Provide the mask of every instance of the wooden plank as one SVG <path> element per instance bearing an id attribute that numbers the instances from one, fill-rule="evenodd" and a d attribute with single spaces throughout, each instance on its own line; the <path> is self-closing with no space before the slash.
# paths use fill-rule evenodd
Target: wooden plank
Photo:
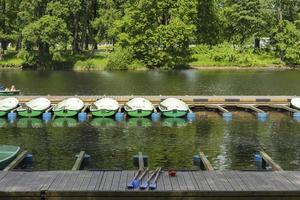
<path id="1" fill-rule="evenodd" d="M 65 184 L 63 190 L 66 191 L 71 191 L 73 186 L 74 185 L 76 181 L 78 176 L 79 176 L 80 172 L 78 172 L 74 171 L 69 177 L 66 183 L 68 184 Z"/>
<path id="2" fill-rule="evenodd" d="M 116 191 L 118 190 L 121 177 L 121 171 L 115 171 L 114 174 L 112 182 L 110 189 L 110 191 Z"/>
<path id="3" fill-rule="evenodd" d="M 261 155 L 263 160 L 270 166 L 271 166 L 273 171 L 283 171 L 283 170 L 278 164 L 274 162 L 272 158 L 265 152 L 264 151 L 260 151 L 260 155 Z"/>
<path id="4" fill-rule="evenodd" d="M 193 180 L 193 177 L 192 179 L 188 171 L 187 171 L 183 173 L 183 177 L 187 187 L 187 191 L 194 191 L 198 189 L 196 188 L 198 188 Z"/>
<path id="5" fill-rule="evenodd" d="M 28 152 L 29 151 L 24 151 L 18 155 L 7 167 L 5 167 L 3 171 L 8 171 L 12 170 L 18 166 L 25 158 Z"/>
<path id="6" fill-rule="evenodd" d="M 267 106 L 270 106 L 268 107 L 282 109 L 290 112 L 295 113 L 299 112 L 299 110 L 294 109 L 286 105 L 271 104 Z"/>
<path id="7" fill-rule="evenodd" d="M 144 169 L 144 161 L 142 152 L 139 152 L 138 154 L 139 168 L 140 169 Z"/>
<path id="8" fill-rule="evenodd" d="M 128 175 L 127 171 L 122 171 L 121 173 L 121 177 L 119 182 L 118 191 L 125 191 L 127 184 L 128 184 L 127 179 L 127 175 Z"/>
<path id="9" fill-rule="evenodd" d="M 92 177 L 88 185 L 87 190 L 90 191 L 94 191 L 97 185 L 97 183 L 99 180 L 99 179 L 101 180 L 103 173 L 103 171 L 92 171 Z"/>
<path id="10" fill-rule="evenodd" d="M 89 171 L 84 171 L 80 173 L 83 173 L 83 176 L 82 181 L 80 187 L 80 189 L 78 190 L 83 191 L 87 191 L 88 186 L 90 182 L 93 177 L 93 173 Z"/>
<path id="11" fill-rule="evenodd" d="M 225 113 L 229 113 L 229 111 L 220 105 L 212 104 L 209 104 L 205 105 L 205 107 L 210 108 L 216 109 L 220 111 L 221 112 Z"/>
<path id="12" fill-rule="evenodd" d="M 226 189 L 222 183 L 221 184 L 220 179 L 215 177 L 215 174 L 216 172 L 203 171 L 203 173 L 206 179 L 211 187 L 211 188 L 215 188 L 212 190 L 219 191 L 226 191 Z"/>
<path id="13" fill-rule="evenodd" d="M 163 181 L 164 186 L 164 190 L 167 191 L 171 191 L 173 190 L 172 185 L 170 179 L 170 178 L 167 171 L 163 171 L 161 176 Z"/>
<path id="14" fill-rule="evenodd" d="M 202 162 L 204 166 L 205 170 L 212 171 L 214 170 L 211 164 L 203 152 L 200 152 L 199 155 Z"/>
<path id="15" fill-rule="evenodd" d="M 240 104 L 236 106 L 238 107 L 248 109 L 249 109 L 255 112 L 260 113 L 266 113 L 264 111 L 258 108 L 253 105 Z"/>
<path id="16" fill-rule="evenodd" d="M 235 172 L 228 171 L 223 173 L 224 177 L 228 180 L 229 183 L 232 187 L 234 192 L 235 191 L 247 191 L 247 187 L 246 186 L 242 181 L 235 173 Z"/>
<path id="17" fill-rule="evenodd" d="M 102 190 L 106 191 L 110 191 L 114 176 L 114 173 L 116 172 L 112 171 L 106 171 L 105 173 L 107 174 L 105 182 L 103 187 Z"/>
<path id="18" fill-rule="evenodd" d="M 84 160 L 85 155 L 85 151 L 81 151 L 78 156 L 75 162 L 75 163 L 72 168 L 72 171 L 80 170 L 82 164 Z"/>
<path id="19" fill-rule="evenodd" d="M 199 190 L 207 191 L 211 191 L 212 190 L 205 177 L 202 171 L 197 171 L 199 172 L 193 171 L 195 172 L 192 172 L 193 177 L 194 175 L 194 180 L 195 180 L 198 186 Z"/>
<path id="20" fill-rule="evenodd" d="M 184 177 L 184 173 L 186 172 L 178 171 L 176 176 L 179 186 L 180 190 L 183 191 L 187 191 L 188 189 L 188 188 L 185 181 Z"/>

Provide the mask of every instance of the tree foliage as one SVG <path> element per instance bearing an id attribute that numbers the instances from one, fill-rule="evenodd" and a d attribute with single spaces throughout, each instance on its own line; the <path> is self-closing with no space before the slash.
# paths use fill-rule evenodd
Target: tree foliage
<path id="1" fill-rule="evenodd" d="M 0 44 L 4 51 L 10 43 L 22 55 L 27 65 L 42 65 L 47 60 L 49 65 L 64 60 L 64 54 L 72 55 L 77 54 L 82 54 L 88 51 L 92 53 L 96 51 L 100 44 L 110 44 L 118 46 L 116 54 L 120 54 L 119 46 L 123 52 L 128 50 L 133 60 L 137 60 L 150 68 L 173 68 L 179 65 L 186 65 L 191 57 L 190 45 L 196 44 L 214 46 L 228 43 L 237 49 L 252 46 L 255 38 L 266 37 L 273 41 L 276 54 L 285 62 L 291 64 L 299 64 L 298 47 L 300 24 L 300 0 L 294 0 L 67 0 L 0 0 Z"/>

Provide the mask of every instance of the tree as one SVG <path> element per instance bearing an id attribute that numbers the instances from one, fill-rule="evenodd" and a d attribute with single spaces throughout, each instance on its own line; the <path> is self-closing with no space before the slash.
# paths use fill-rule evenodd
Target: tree
<path id="1" fill-rule="evenodd" d="M 118 35 L 118 44 L 125 48 L 130 48 L 133 53 L 135 58 L 142 61 L 147 67 L 152 68 L 163 67 L 172 68 L 178 65 L 185 65 L 190 57 L 190 52 L 189 45 L 193 38 L 194 26 L 191 22 L 195 12 L 195 2 L 185 0 L 169 1 L 159 0 L 155 1 L 149 0 L 136 0 L 128 3 L 125 10 L 125 14 L 120 23 L 120 32 Z"/>
<path id="2" fill-rule="evenodd" d="M 228 40 L 232 40 L 237 42 L 241 44 L 244 44 L 246 40 L 252 37 L 260 34 L 264 29 L 267 24 L 265 20 L 263 9 L 261 2 L 261 0 L 242 0 L 244 1 L 236 0 L 229 0 L 226 5 L 228 6 L 224 9 L 224 13 L 226 22 L 226 36 Z"/>
<path id="3" fill-rule="evenodd" d="M 38 20 L 26 26 L 23 30 L 23 48 L 21 54 L 26 64 L 39 66 L 43 66 L 47 64 L 47 62 L 58 61 L 63 61 L 62 54 L 66 49 L 68 44 L 71 42 L 70 33 L 68 30 L 66 25 L 62 19 L 53 16 L 45 15 Z"/>
<path id="4" fill-rule="evenodd" d="M 300 65 L 300 30 L 292 23 L 286 20 L 282 20 L 277 28 L 281 30 L 275 30 L 275 36 L 274 38 L 276 42 L 276 50 L 283 61 L 287 63 L 288 64 L 296 65 Z"/>
<path id="5" fill-rule="evenodd" d="M 197 42 L 201 44 L 205 44 L 212 45 L 217 44 L 219 41 L 221 36 L 220 31 L 220 21 L 218 11 L 218 6 L 216 0 L 197 0 L 197 16 L 195 22 L 197 29 L 196 33 L 197 37 Z"/>

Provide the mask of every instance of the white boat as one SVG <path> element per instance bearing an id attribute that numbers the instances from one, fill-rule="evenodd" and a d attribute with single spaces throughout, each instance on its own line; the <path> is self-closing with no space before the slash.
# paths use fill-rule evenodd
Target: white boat
<path id="1" fill-rule="evenodd" d="M 112 116 L 119 110 L 120 106 L 118 102 L 115 99 L 106 97 L 98 100 L 90 106 L 90 110 L 94 116 L 103 117 L 108 117 Z"/>
<path id="2" fill-rule="evenodd" d="M 55 115 L 55 116 L 66 117 L 71 117 L 77 115 L 84 107 L 84 103 L 81 99 L 77 98 L 68 98 L 59 103 L 55 106 L 53 107 L 53 111 Z"/>
<path id="3" fill-rule="evenodd" d="M 149 116 L 153 112 L 154 108 L 153 104 L 148 100 L 144 98 L 138 97 L 136 98 L 134 98 L 127 102 L 124 106 L 125 111 L 127 112 L 129 116 L 136 117 L 145 117 Z"/>
<path id="4" fill-rule="evenodd" d="M 291 103 L 292 107 L 293 107 L 300 110 L 300 98 L 293 98 L 291 101 Z"/>
<path id="5" fill-rule="evenodd" d="M 159 108 L 161 112 L 162 110 L 163 115 L 167 117 L 182 117 L 186 115 L 189 110 L 189 108 L 187 104 L 181 100 L 176 98 L 167 98 L 160 103 Z"/>
<path id="6" fill-rule="evenodd" d="M 31 100 L 23 105 L 17 109 L 17 111 L 20 116 L 27 117 L 36 117 L 40 115 L 51 106 L 51 103 L 47 98 L 41 97 L 39 98 L 38 98 Z"/>
<path id="7" fill-rule="evenodd" d="M 19 103 L 18 99 L 17 99 L 13 97 L 8 97 L 10 98 L 7 98 L 0 100 L 0 116 L 3 116 L 7 114 L 7 112 L 8 112 L 14 109 L 18 106 Z"/>

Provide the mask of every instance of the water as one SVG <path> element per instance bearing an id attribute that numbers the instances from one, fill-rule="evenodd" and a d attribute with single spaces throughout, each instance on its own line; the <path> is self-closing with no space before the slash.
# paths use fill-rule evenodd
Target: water
<path id="1" fill-rule="evenodd" d="M 13 84 L 20 88 L 25 95 L 72 95 L 76 94 L 81 95 L 129 95 L 133 94 L 138 95 L 234 95 L 300 95 L 300 71 L 291 70 L 281 71 L 253 71 L 245 70 L 241 71 L 233 70 L 224 71 L 210 70 L 203 71 L 193 70 L 187 70 L 185 71 L 163 72 L 151 71 L 147 72 L 143 71 L 133 72 L 83 72 L 61 71 L 47 72 L 25 71 L 0 71 L 0 82 L 8 86 Z"/>
<path id="2" fill-rule="evenodd" d="M 149 156 L 151 168 L 162 166 L 167 169 L 195 169 L 193 162 L 193 156 L 201 149 L 208 157 L 215 169 L 225 170 L 234 169 L 242 170 L 255 169 L 254 160 L 254 154 L 258 151 L 263 149 L 280 165 L 287 170 L 300 170 L 300 122 L 296 121 L 286 113 L 270 112 L 267 121 L 261 123 L 255 115 L 243 112 L 233 112 L 233 121 L 225 121 L 219 114 L 211 112 L 198 112 L 196 122 L 189 123 L 183 119 L 163 119 L 157 123 L 152 123 L 150 119 L 129 119 L 125 122 L 118 123 L 111 119 L 95 119 L 85 123 L 80 123 L 75 119 L 58 119 L 48 124 L 43 123 L 40 119 L 20 119 L 14 124 L 10 124 L 4 119 L 0 119 L 0 144 L 18 145 L 34 154 L 33 170 L 66 170 L 71 168 L 79 151 L 84 150 L 91 155 L 91 160 L 85 169 L 133 169 L 132 156 L 140 151 Z M 156 72 L 62 72 L 0 71 L 0 77 L 1 83 L 8 85 L 14 84 L 22 89 L 24 94 L 52 94 L 62 95 L 83 94 L 87 95 L 98 94 L 126 95 L 131 94 L 164 94 L 168 95 L 177 94 L 222 95 L 300 95 L 300 71 L 202 71 L 191 70 L 192 71 L 164 72 L 160 73 Z"/>

